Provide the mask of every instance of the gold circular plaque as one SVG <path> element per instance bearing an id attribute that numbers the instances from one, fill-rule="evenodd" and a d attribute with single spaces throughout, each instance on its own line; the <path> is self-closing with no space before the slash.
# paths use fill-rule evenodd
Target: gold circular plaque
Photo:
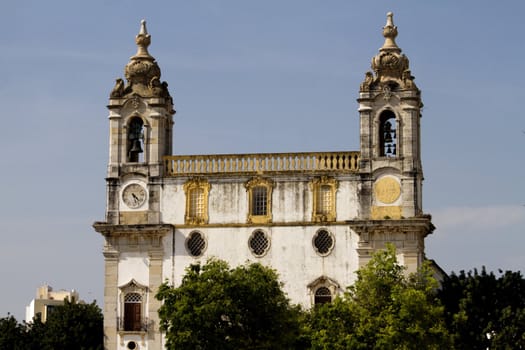
<path id="1" fill-rule="evenodd" d="M 383 203 L 388 204 L 394 203 L 399 197 L 401 193 L 401 190 L 399 182 L 393 178 L 389 177 L 385 177 L 375 182 L 374 190 L 376 199 Z"/>

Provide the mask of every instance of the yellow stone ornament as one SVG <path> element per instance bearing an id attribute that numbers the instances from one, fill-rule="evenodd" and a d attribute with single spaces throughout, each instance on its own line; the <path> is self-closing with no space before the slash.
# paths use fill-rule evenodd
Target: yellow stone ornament
<path id="1" fill-rule="evenodd" d="M 400 196 L 401 192 L 401 188 L 399 183 L 396 179 L 389 177 L 384 177 L 376 182 L 374 188 L 375 198 L 379 201 L 385 204 L 391 204 L 395 202 Z"/>

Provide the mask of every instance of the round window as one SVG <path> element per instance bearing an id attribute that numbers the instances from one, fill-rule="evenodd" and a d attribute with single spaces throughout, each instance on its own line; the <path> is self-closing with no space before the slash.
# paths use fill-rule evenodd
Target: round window
<path id="1" fill-rule="evenodd" d="M 138 346 L 136 342 L 132 341 L 131 341 L 127 343 L 127 349 L 134 350 L 138 349 Z"/>
<path id="2" fill-rule="evenodd" d="M 313 244 L 315 249 L 317 253 L 323 256 L 330 254 L 334 246 L 334 239 L 331 233 L 326 230 L 322 229 L 315 234 L 313 240 Z"/>
<path id="3" fill-rule="evenodd" d="M 252 233 L 248 243 L 250 248 L 250 249 L 255 256 L 260 257 L 264 255 L 267 251 L 269 247 L 269 240 L 265 233 L 261 230 L 257 230 Z"/>
<path id="4" fill-rule="evenodd" d="M 195 257 L 201 256 L 204 251 L 206 247 L 206 243 L 204 238 L 202 234 L 200 232 L 194 231 L 189 236 L 186 242 L 186 246 L 187 250 L 190 254 L 191 255 Z"/>

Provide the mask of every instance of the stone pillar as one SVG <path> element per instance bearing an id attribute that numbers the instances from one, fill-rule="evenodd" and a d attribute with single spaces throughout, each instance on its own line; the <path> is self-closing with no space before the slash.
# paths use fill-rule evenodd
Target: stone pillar
<path id="1" fill-rule="evenodd" d="M 119 254 L 115 251 L 104 251 L 105 263 L 105 274 L 104 297 L 104 307 L 103 311 L 104 319 L 104 348 L 107 350 L 116 350 L 118 341 L 117 337 L 117 321 L 118 299 L 118 262 Z"/>
<path id="2" fill-rule="evenodd" d="M 162 350 L 162 346 L 161 333 L 159 329 L 159 322 L 158 311 L 161 306 L 161 302 L 155 298 L 155 296 L 162 281 L 162 270 L 163 254 L 162 250 L 154 250 L 149 252 L 149 287 L 148 310 L 149 326 L 152 328 L 148 330 L 148 349 Z"/>

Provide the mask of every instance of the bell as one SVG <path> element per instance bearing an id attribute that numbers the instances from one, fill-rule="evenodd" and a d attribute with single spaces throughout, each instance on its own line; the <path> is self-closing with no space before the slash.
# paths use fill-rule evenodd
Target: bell
<path id="1" fill-rule="evenodd" d="M 385 154 L 390 155 L 388 154 L 392 154 L 391 144 L 388 144 L 387 147 Z"/>
<path id="2" fill-rule="evenodd" d="M 139 139 L 135 139 L 133 142 L 132 149 L 131 147 L 130 153 L 142 153 L 143 151 L 141 144 Z"/>
<path id="3" fill-rule="evenodd" d="M 390 122 L 388 120 L 384 125 L 384 142 L 387 143 L 391 143 L 392 141 L 392 133 L 393 131 L 391 127 L 392 126 Z"/>
<path id="4" fill-rule="evenodd" d="M 385 131 L 384 138 L 384 142 L 387 143 L 391 143 L 393 141 L 391 132 L 389 131 Z"/>

